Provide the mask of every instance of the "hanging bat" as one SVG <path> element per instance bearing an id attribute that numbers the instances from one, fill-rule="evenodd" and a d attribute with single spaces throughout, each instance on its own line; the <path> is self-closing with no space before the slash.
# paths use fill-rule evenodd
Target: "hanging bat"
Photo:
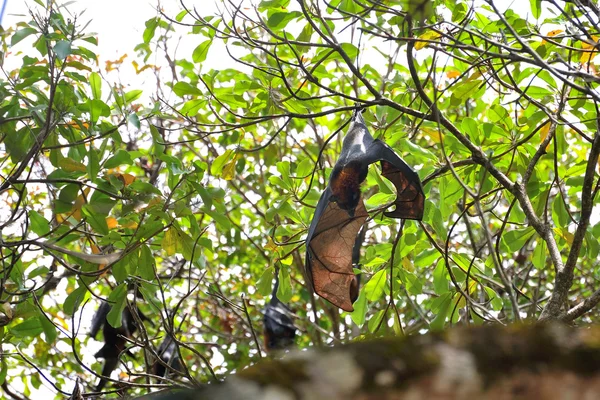
<path id="1" fill-rule="evenodd" d="M 152 367 L 152 374 L 161 377 L 166 377 L 174 371 L 183 372 L 183 366 L 180 359 L 177 344 L 171 335 L 167 335 L 167 336 L 160 345 L 157 351 L 160 360 L 156 360 Z"/>
<path id="2" fill-rule="evenodd" d="M 355 276 L 352 269 L 352 252 L 356 237 L 368 216 L 361 194 L 360 185 L 366 178 L 369 165 L 379 161 L 382 169 L 382 175 L 393 183 L 397 192 L 394 210 L 383 212 L 386 217 L 422 220 L 424 205 L 424 195 L 418 175 L 385 143 L 372 137 L 361 115 L 361 111 L 357 109 L 354 113 L 348 132 L 343 142 L 341 154 L 330 175 L 329 182 L 318 203 L 307 236 L 306 272 L 314 291 L 320 296 L 345 311 L 353 311 L 350 290 Z"/>
<path id="3" fill-rule="evenodd" d="M 96 393 L 102 391 L 108 380 L 107 380 L 118 364 L 121 353 L 125 350 L 127 342 L 125 338 L 131 338 L 138 328 L 129 306 L 124 309 L 122 315 L 122 325 L 118 329 L 111 326 L 106 319 L 111 307 L 108 303 L 103 302 L 93 318 L 90 331 L 90 335 L 95 338 L 101 327 L 104 337 L 104 345 L 94 356 L 97 358 L 102 358 L 106 361 L 101 372 L 102 377 L 95 389 Z M 138 309 L 138 314 L 142 320 L 147 319 Z M 131 356 L 133 356 L 132 352 L 126 351 Z"/>
<path id="4" fill-rule="evenodd" d="M 278 289 L 279 283 L 278 275 L 276 275 L 275 282 L 272 293 L 271 299 L 265 310 L 263 319 L 265 348 L 268 351 L 285 349 L 294 343 L 296 329 L 291 318 L 289 309 L 278 299 L 276 294 Z"/>
<path id="5" fill-rule="evenodd" d="M 364 242 L 366 234 L 366 230 L 364 226 L 363 226 L 356 238 L 352 251 L 352 262 L 353 268 L 358 268 L 360 263 L 360 250 L 363 242 Z M 350 299 L 353 304 L 356 301 L 359 295 L 360 284 L 361 274 L 355 274 L 350 284 Z"/>

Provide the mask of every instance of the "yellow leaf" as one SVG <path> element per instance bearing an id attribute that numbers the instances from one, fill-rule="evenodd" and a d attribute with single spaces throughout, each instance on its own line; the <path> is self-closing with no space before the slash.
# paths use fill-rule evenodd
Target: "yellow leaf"
<path id="1" fill-rule="evenodd" d="M 594 43 L 590 43 L 589 41 L 582 41 L 581 45 L 582 49 L 583 49 L 587 50 L 595 48 L 597 45 L 598 47 L 598 37 L 596 36 L 591 36 Z"/>
<path id="2" fill-rule="evenodd" d="M 419 36 L 419 40 L 420 39 L 431 41 L 435 40 L 441 37 L 441 34 L 435 31 L 430 30 Z M 430 44 L 430 43 L 423 41 L 417 41 L 414 46 L 416 50 L 419 50 Z"/>
<path id="3" fill-rule="evenodd" d="M 405 257 L 402 261 L 402 263 L 403 269 L 412 272 L 414 269 L 413 264 L 409 258 Z"/>
<path id="4" fill-rule="evenodd" d="M 94 254 L 100 254 L 101 252 L 100 248 L 93 242 L 90 239 L 89 244 L 93 255 Z M 99 264 L 98 266 L 98 270 L 101 270 L 105 268 L 106 264 Z M 106 275 L 106 272 L 105 273 Z"/>
<path id="5" fill-rule="evenodd" d="M 438 129 L 434 129 L 427 127 L 422 127 L 421 130 L 429 136 L 433 142 L 438 143 L 442 142 L 441 141 L 441 134 L 439 130 Z"/>
<path id="6" fill-rule="evenodd" d="M 571 245 L 572 244 L 575 236 L 566 229 L 556 227 L 558 228 L 554 228 L 554 232 L 564 239 L 567 243 L 567 244 Z"/>
<path id="7" fill-rule="evenodd" d="M 83 128 L 88 129 L 89 127 L 89 123 L 85 122 L 75 121 L 70 121 L 65 124 L 61 124 L 61 126 L 68 126 L 77 129 Z"/>
<path id="8" fill-rule="evenodd" d="M 58 166 L 67 172 L 86 172 L 86 167 L 84 164 L 74 160 L 71 158 L 66 157 L 61 159 L 58 162 Z"/>
<path id="9" fill-rule="evenodd" d="M 128 173 L 123 173 L 125 174 L 121 174 L 118 178 L 123 182 L 124 186 L 128 186 L 129 185 L 135 181 L 136 177 Z"/>
<path id="10" fill-rule="evenodd" d="M 116 219 L 114 217 L 108 216 L 110 217 L 106 217 L 106 221 L 109 229 L 113 229 L 117 227 L 118 224 Z"/>
<path id="11" fill-rule="evenodd" d="M 559 34 L 564 32 L 564 31 L 560 29 L 556 29 L 551 31 L 546 34 L 547 37 L 553 37 Z M 543 39 L 541 43 L 543 46 L 546 42 L 547 43 L 545 39 Z"/>
<path id="12" fill-rule="evenodd" d="M 539 131 L 540 137 L 541 142 L 542 142 L 547 138 L 551 124 L 549 120 L 545 125 L 541 127 Z M 546 150 L 547 149 L 550 143 L 548 143 L 548 145 L 546 146 Z"/>
<path id="13" fill-rule="evenodd" d="M 594 51 L 592 52 L 586 52 L 581 55 L 580 59 L 580 63 L 582 64 L 586 64 L 588 63 L 595 58 L 598 53 L 599 52 Z"/>
<path id="14" fill-rule="evenodd" d="M 135 229 L 138 227 L 138 223 L 134 221 L 130 220 L 127 220 L 123 221 L 122 219 L 121 224 L 121 226 L 125 228 L 134 229 Z"/>
<path id="15" fill-rule="evenodd" d="M 476 291 L 477 286 L 478 282 L 476 280 L 472 279 L 469 282 L 469 288 L 468 293 L 470 294 L 474 294 Z"/>
<path id="16" fill-rule="evenodd" d="M 459 294 L 459 298 L 457 302 L 456 303 L 456 308 L 453 312 L 458 313 L 458 311 L 466 306 L 466 300 L 464 296 L 460 295 Z"/>
<path id="17" fill-rule="evenodd" d="M 265 246 L 264 248 L 269 251 L 273 251 L 277 250 L 278 246 L 276 245 L 271 237 L 269 237 L 268 242 Z"/>
<path id="18" fill-rule="evenodd" d="M 81 208 L 87 201 L 86 199 L 89 193 L 90 189 L 89 187 L 84 189 L 83 194 L 79 195 L 76 199 L 71 209 L 71 212 L 63 217 L 63 221 L 67 219 L 68 217 L 72 217 L 78 221 L 81 221 L 82 218 L 81 213 Z"/>
<path id="19" fill-rule="evenodd" d="M 592 51 L 587 51 L 582 54 L 580 58 L 580 64 L 588 64 L 591 60 L 595 58 L 598 53 L 597 49 L 599 44 L 599 38 L 596 36 L 592 36 L 592 41 L 582 41 L 581 46 L 583 50 L 590 50 Z"/>
<path id="20" fill-rule="evenodd" d="M 179 237 L 178 233 L 176 229 L 171 226 L 165 233 L 162 242 L 162 247 L 169 257 L 173 255 L 177 252 L 177 245 Z"/>
<path id="21" fill-rule="evenodd" d="M 548 32 L 546 36 L 553 37 L 559 34 L 564 32 L 564 30 L 560 29 L 555 29 L 557 30 L 553 30 L 549 32 Z"/>
<path id="22" fill-rule="evenodd" d="M 232 160 L 231 160 L 224 165 L 222 172 L 222 178 L 225 180 L 232 180 L 235 175 L 235 168 L 237 161 L 241 156 L 240 154 L 235 154 L 235 155 Z"/>
<path id="23" fill-rule="evenodd" d="M 98 246 L 94 245 L 96 244 L 90 241 L 90 247 L 93 254 L 100 254 L 100 250 Z"/>
<path id="24" fill-rule="evenodd" d="M 462 74 L 458 71 L 448 71 L 446 74 L 447 78 L 452 79 L 456 78 Z"/>
<path id="25" fill-rule="evenodd" d="M 59 315 L 53 315 L 53 319 L 54 321 L 58 320 L 58 321 L 64 329 L 70 329 L 69 326 L 65 320 Z"/>

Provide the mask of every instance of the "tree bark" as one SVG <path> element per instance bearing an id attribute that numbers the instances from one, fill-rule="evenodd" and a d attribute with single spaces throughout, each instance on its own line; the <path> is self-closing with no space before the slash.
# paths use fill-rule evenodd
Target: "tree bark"
<path id="1" fill-rule="evenodd" d="M 456 328 L 443 333 L 433 333 L 402 338 L 387 338 L 287 354 L 282 359 L 264 360 L 228 378 L 225 383 L 196 390 L 174 391 L 142 397 L 147 400 L 198 399 L 264 400 L 268 399 L 295 400 L 364 400 L 487 399 L 591 399 L 600 397 L 600 327 L 572 328 L 562 325 L 547 325 L 489 326 L 474 328 Z"/>

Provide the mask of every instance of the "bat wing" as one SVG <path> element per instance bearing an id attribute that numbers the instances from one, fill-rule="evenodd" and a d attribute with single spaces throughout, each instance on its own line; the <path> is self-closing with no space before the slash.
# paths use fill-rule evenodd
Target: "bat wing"
<path id="1" fill-rule="evenodd" d="M 92 320 L 90 331 L 90 336 L 95 339 L 100 329 L 106 321 L 106 317 L 110 310 L 110 306 L 107 302 L 102 302 L 99 308 L 96 312 Z"/>
<path id="2" fill-rule="evenodd" d="M 306 261 L 307 273 L 317 294 L 338 307 L 346 311 L 353 311 L 350 289 L 354 276 L 352 264 L 352 253 L 356 238 L 368 215 L 361 197 L 352 217 L 348 211 L 342 209 L 334 202 L 330 202 L 331 192 L 329 186 L 319 201 L 307 238 L 307 254 Z"/>
<path id="3" fill-rule="evenodd" d="M 366 160 L 369 164 L 380 161 L 382 169 L 382 175 L 393 183 L 397 191 L 397 197 L 394 203 L 395 207 L 393 211 L 383 212 L 386 217 L 420 220 L 423 218 L 425 196 L 424 195 L 419 177 L 388 145 L 376 139 L 368 148 L 366 154 Z"/>
<path id="4" fill-rule="evenodd" d="M 108 381 L 106 378 L 110 378 L 110 376 L 117 366 L 119 361 L 118 357 L 112 357 L 104 359 L 106 360 L 101 373 L 102 377 L 97 385 L 95 389 L 96 392 L 101 392 L 105 386 Z"/>

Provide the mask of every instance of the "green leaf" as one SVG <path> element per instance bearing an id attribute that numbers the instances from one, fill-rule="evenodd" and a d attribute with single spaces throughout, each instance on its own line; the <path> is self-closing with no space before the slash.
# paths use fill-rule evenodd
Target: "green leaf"
<path id="1" fill-rule="evenodd" d="M 122 313 L 125 308 L 127 304 L 127 287 L 126 283 L 122 283 L 114 289 L 109 296 L 107 300 L 112 306 L 107 316 L 107 320 L 111 326 L 115 328 L 119 328 L 122 324 Z"/>
<path id="2" fill-rule="evenodd" d="M 524 246 L 528 239 L 532 236 L 535 231 L 532 227 L 521 229 L 516 229 L 505 233 L 502 237 L 502 241 L 508 251 L 513 252 L 517 251 Z"/>
<path id="3" fill-rule="evenodd" d="M 267 21 L 267 26 L 274 30 L 280 30 L 284 29 L 289 22 L 293 20 L 302 16 L 302 13 L 298 11 L 283 11 L 281 12 L 276 12 L 270 15 Z"/>
<path id="4" fill-rule="evenodd" d="M 31 230 L 39 236 L 44 236 L 50 232 L 50 226 L 48 221 L 41 215 L 32 209 L 29 213 L 29 218 Z"/>
<path id="5" fill-rule="evenodd" d="M 381 207 L 381 206 L 392 203 L 397 198 L 396 194 L 390 194 L 379 192 L 373 195 L 366 200 L 365 204 L 368 210 L 370 210 Z"/>
<path id="6" fill-rule="evenodd" d="M 8 370 L 8 367 L 6 361 L 6 357 L 3 357 L 1 361 L 0 376 L 0 385 L 4 385 L 5 381 L 6 383 L 6 378 Z"/>
<path id="7" fill-rule="evenodd" d="M 212 43 L 212 40 L 206 40 L 199 45 L 195 48 L 192 54 L 192 60 L 196 63 L 201 63 L 205 61 L 207 57 L 208 52 Z"/>
<path id="8" fill-rule="evenodd" d="M 471 81 L 463 82 L 457 85 L 452 93 L 453 96 L 462 101 L 472 96 L 476 92 L 478 87 L 482 84 L 482 80 L 475 80 Z"/>
<path id="9" fill-rule="evenodd" d="M 29 27 L 28 27 L 17 30 L 15 33 L 11 38 L 11 46 L 13 46 L 32 34 L 38 33 L 36 29 Z"/>
<path id="10" fill-rule="evenodd" d="M 556 226 L 561 227 L 567 227 L 570 221 L 569 215 L 564 203 L 562 196 L 558 194 L 553 201 L 552 210 L 552 218 Z"/>
<path id="11" fill-rule="evenodd" d="M 96 179 L 100 169 L 99 161 L 100 163 L 98 152 L 94 147 L 90 147 L 87 157 L 88 158 L 87 169 L 88 176 L 92 181 Z"/>
<path id="12" fill-rule="evenodd" d="M 44 333 L 46 337 L 46 343 L 50 344 L 54 343 L 57 337 L 57 332 L 56 328 L 53 323 L 49 321 L 44 315 L 38 317 L 40 321 Z"/>
<path id="13" fill-rule="evenodd" d="M 104 164 L 104 168 L 109 169 L 125 164 L 128 165 L 134 164 L 133 163 L 131 156 L 127 151 L 123 150 L 118 150 L 116 154 L 108 159 Z"/>
<path id="14" fill-rule="evenodd" d="M 94 99 L 101 99 L 102 87 L 102 83 L 101 78 L 99 74 L 95 72 L 92 72 L 89 77 L 89 81 L 92 91 L 92 95 Z"/>
<path id="15" fill-rule="evenodd" d="M 286 303 L 290 301 L 292 297 L 292 289 L 291 280 L 289 272 L 286 268 L 279 268 L 279 285 L 278 289 L 277 294 L 278 299 L 284 303 Z"/>
<path id="16" fill-rule="evenodd" d="M 354 44 L 350 43 L 342 43 L 340 46 L 344 52 L 350 59 L 354 61 L 358 55 L 359 54 L 359 50 L 358 49 Z"/>
<path id="17" fill-rule="evenodd" d="M 445 324 L 446 319 L 450 308 L 451 302 L 454 293 L 449 292 L 444 294 L 438 298 L 439 302 L 439 306 L 436 317 L 431 321 L 430 326 L 431 331 L 439 331 L 443 329 Z"/>
<path id="18" fill-rule="evenodd" d="M 155 279 L 155 260 L 151 250 L 148 245 L 142 245 L 141 247 L 138 267 L 137 270 L 140 277 L 147 280 L 151 281 Z"/>
<path id="19" fill-rule="evenodd" d="M 531 10 L 532 14 L 535 19 L 539 19 L 541 14 L 541 6 L 542 0 L 529 0 Z"/>
<path id="20" fill-rule="evenodd" d="M 125 103 L 128 104 L 138 99 L 143 94 L 143 90 L 135 89 L 137 90 L 132 90 L 125 93 L 124 97 L 125 99 Z"/>
<path id="21" fill-rule="evenodd" d="M 354 304 L 353 303 L 354 311 L 350 315 L 351 319 L 357 326 L 362 327 L 365 321 L 368 308 L 367 307 L 367 298 L 364 290 L 361 290 L 358 297 Z"/>
<path id="22" fill-rule="evenodd" d="M 539 239 L 533 253 L 532 260 L 533 265 L 539 270 L 543 270 L 546 264 L 547 252 L 546 253 L 547 248 L 546 241 Z"/>
<path id="23" fill-rule="evenodd" d="M 141 127 L 140 120 L 137 114 L 136 113 L 132 113 L 130 114 L 129 114 L 127 119 L 129 123 L 135 127 L 135 128 L 140 129 Z"/>
<path id="24" fill-rule="evenodd" d="M 197 87 L 193 86 L 189 83 L 187 82 L 181 81 L 176 83 L 173 87 L 173 91 L 177 96 L 182 97 L 185 95 L 201 96 L 203 94 L 202 93 Z"/>
<path id="25" fill-rule="evenodd" d="M 503 302 L 502 300 L 494 290 L 488 287 L 484 288 L 490 300 L 491 306 L 494 311 L 498 311 L 502 310 L 503 306 Z"/>
<path id="26" fill-rule="evenodd" d="M 434 270 L 433 274 L 433 278 L 434 290 L 436 294 L 441 295 L 449 291 L 449 283 L 446 266 L 444 260 L 440 259 L 437 264 Z"/>
<path id="27" fill-rule="evenodd" d="M 256 286 L 257 288 L 257 292 L 261 295 L 265 297 L 271 293 L 272 289 L 274 273 L 274 268 L 270 267 L 270 268 L 265 269 L 263 273 L 259 279 Z"/>
<path id="28" fill-rule="evenodd" d="M 469 117 L 465 117 L 467 118 L 464 118 L 461 124 L 461 129 L 468 135 L 471 140 L 476 141 L 480 141 L 479 134 L 479 123 L 474 119 Z"/>
<path id="29" fill-rule="evenodd" d="M 56 54 L 58 59 L 63 60 L 64 60 L 68 57 L 67 56 L 71 54 L 72 50 L 70 41 L 62 40 L 61 39 L 54 47 L 54 51 Z"/>
<path id="30" fill-rule="evenodd" d="M 128 266 L 129 264 L 129 255 L 122 258 L 115 263 L 111 268 L 112 274 L 117 282 L 121 283 L 127 280 L 129 276 Z"/>
<path id="31" fill-rule="evenodd" d="M 58 163 L 59 167 L 65 171 L 68 172 L 86 172 L 87 168 L 84 164 L 73 159 L 68 157 L 66 157 L 61 159 Z"/>
<path id="32" fill-rule="evenodd" d="M 20 338 L 31 337 L 35 337 L 43 332 L 43 328 L 41 323 L 39 317 L 34 318 L 28 318 L 23 322 L 9 329 L 9 332 L 13 334 L 14 336 Z"/>
<path id="33" fill-rule="evenodd" d="M 223 154 L 219 155 L 213 162 L 211 166 L 211 174 L 215 176 L 219 176 L 222 174 L 224 166 L 234 157 L 235 151 L 233 150 L 226 150 Z"/>
<path id="34" fill-rule="evenodd" d="M 129 189 L 133 191 L 138 193 L 151 194 L 161 195 L 162 194 L 159 189 L 155 186 L 147 182 L 144 182 L 140 180 L 136 180 L 128 186 Z"/>
<path id="35" fill-rule="evenodd" d="M 369 281 L 364 285 L 363 291 L 370 302 L 374 302 L 380 299 L 384 294 L 385 288 L 387 281 L 387 269 L 384 268 L 379 271 L 373 275 Z"/>
<path id="36" fill-rule="evenodd" d="M 103 235 L 107 235 L 109 231 L 106 219 L 106 215 L 100 214 L 93 208 L 89 204 L 85 204 L 81 209 L 82 213 L 85 217 L 87 223 L 97 232 Z"/>
<path id="37" fill-rule="evenodd" d="M 83 300 L 85 299 L 87 294 L 88 294 L 86 286 L 80 286 L 69 294 L 65 300 L 63 306 L 64 313 L 72 317 L 78 309 Z"/>
<path id="38" fill-rule="evenodd" d="M 368 325 L 368 329 L 370 333 L 374 333 L 377 328 L 381 325 L 381 322 L 385 315 L 385 310 L 380 310 L 375 313 L 369 320 Z"/>
<path id="39" fill-rule="evenodd" d="M 110 116 L 110 109 L 108 105 L 101 100 L 97 99 L 89 99 L 86 104 L 88 111 L 90 115 L 90 119 L 94 124 L 98 121 L 100 117 L 106 117 Z"/>
<path id="40" fill-rule="evenodd" d="M 158 18 L 152 18 L 148 20 L 145 23 L 146 28 L 143 33 L 143 39 L 144 43 L 149 44 L 151 39 L 153 38 L 159 21 Z"/>

